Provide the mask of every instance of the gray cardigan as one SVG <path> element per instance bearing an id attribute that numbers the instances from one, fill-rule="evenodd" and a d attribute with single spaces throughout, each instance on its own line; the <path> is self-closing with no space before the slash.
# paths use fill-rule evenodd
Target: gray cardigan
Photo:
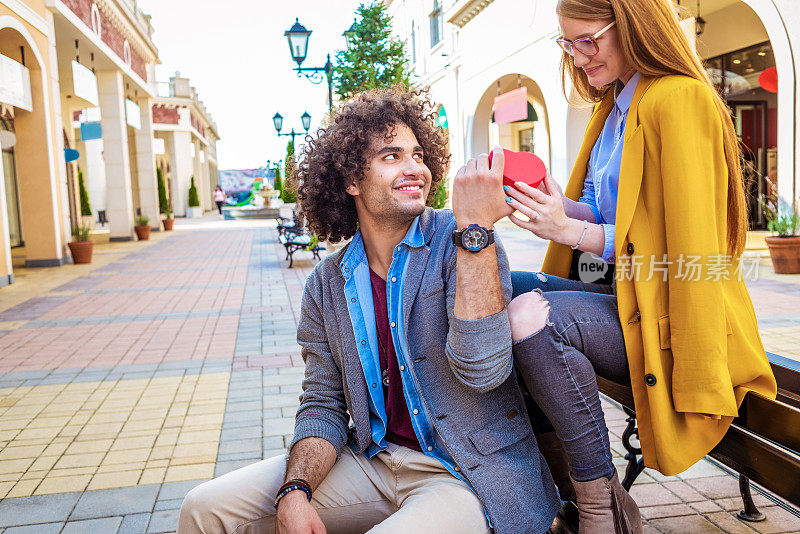
<path id="1" fill-rule="evenodd" d="M 540 533 L 548 531 L 560 505 L 550 474 L 539 453 L 513 367 L 510 326 L 506 310 L 479 320 L 463 320 L 453 316 L 456 282 L 456 250 L 450 239 L 456 224 L 452 211 L 427 209 L 419 218 L 426 246 L 411 250 L 403 298 L 405 322 L 413 369 L 436 429 L 447 450 L 484 505 L 497 533 Z M 322 437 L 334 445 L 338 454 L 346 443 L 363 452 L 371 442 L 367 388 L 344 295 L 344 280 L 339 267 L 344 249 L 320 261 L 306 282 L 297 337 L 306 366 L 292 445 L 305 437 Z M 508 259 L 499 241 L 497 251 L 506 305 L 510 299 L 511 287 Z M 355 427 L 347 429 L 351 417 Z"/>

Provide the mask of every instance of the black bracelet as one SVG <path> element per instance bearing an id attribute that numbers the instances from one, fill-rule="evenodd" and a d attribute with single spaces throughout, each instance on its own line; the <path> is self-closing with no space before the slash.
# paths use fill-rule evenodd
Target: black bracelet
<path id="1" fill-rule="evenodd" d="M 306 495 L 309 502 L 312 498 L 312 491 L 309 484 L 305 480 L 299 479 L 294 480 L 291 480 L 285 483 L 279 490 L 275 500 L 275 507 L 277 508 L 281 499 L 289 493 L 296 490 L 302 490 Z"/>

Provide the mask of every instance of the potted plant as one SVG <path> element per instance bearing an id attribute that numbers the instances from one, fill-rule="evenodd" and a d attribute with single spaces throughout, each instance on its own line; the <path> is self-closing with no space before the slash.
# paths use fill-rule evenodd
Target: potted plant
<path id="1" fill-rule="evenodd" d="M 774 213 L 768 222 L 768 230 L 777 235 L 765 237 L 775 273 L 782 274 L 800 274 L 800 236 L 797 231 L 800 227 L 800 217 L 793 211 L 789 214 L 780 216 Z"/>
<path id="2" fill-rule="evenodd" d="M 89 226 L 75 226 L 72 231 L 73 241 L 69 242 L 68 244 L 73 260 L 74 264 L 87 264 L 91 262 L 93 250 L 93 242 L 89 240 L 90 230 Z"/>
<path id="3" fill-rule="evenodd" d="M 197 188 L 194 180 L 194 176 L 192 176 L 188 195 L 188 200 L 187 217 L 192 218 L 197 218 L 202 216 L 202 211 L 200 207 L 200 202 Z"/>
<path id="4" fill-rule="evenodd" d="M 146 215 L 141 215 L 136 218 L 134 228 L 138 238 L 138 240 L 148 240 L 149 238 L 151 229 L 149 223 L 149 219 Z"/>
<path id="5" fill-rule="evenodd" d="M 171 210 L 168 208 L 164 211 L 165 217 L 163 221 L 164 230 L 169 231 L 173 230 L 174 222 L 174 217 Z"/>

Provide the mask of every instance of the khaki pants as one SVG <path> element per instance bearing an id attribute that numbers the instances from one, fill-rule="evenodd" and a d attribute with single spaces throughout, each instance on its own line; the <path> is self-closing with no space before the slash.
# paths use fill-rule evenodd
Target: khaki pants
<path id="1" fill-rule="evenodd" d="M 330 472 L 314 493 L 311 503 L 319 514 L 329 534 L 372 533 L 376 534 L 397 533 L 490 533 L 481 502 L 467 485 L 453 476 L 437 461 L 419 452 L 389 443 L 388 449 L 379 453 L 370 460 L 346 447 Z M 285 478 L 286 456 L 279 456 L 247 466 L 197 486 L 187 494 L 181 509 L 178 534 L 209 533 L 275 533 L 275 513 L 274 498 Z"/>

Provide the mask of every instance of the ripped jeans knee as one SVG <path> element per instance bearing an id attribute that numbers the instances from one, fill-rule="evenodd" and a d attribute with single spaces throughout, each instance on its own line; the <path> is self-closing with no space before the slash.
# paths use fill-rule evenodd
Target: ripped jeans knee
<path id="1" fill-rule="evenodd" d="M 550 303 L 543 295 L 539 288 L 515 297 L 509 305 L 508 311 L 512 334 L 512 341 L 516 344 L 542 331 L 545 326 L 554 326 L 550 319 Z"/>

